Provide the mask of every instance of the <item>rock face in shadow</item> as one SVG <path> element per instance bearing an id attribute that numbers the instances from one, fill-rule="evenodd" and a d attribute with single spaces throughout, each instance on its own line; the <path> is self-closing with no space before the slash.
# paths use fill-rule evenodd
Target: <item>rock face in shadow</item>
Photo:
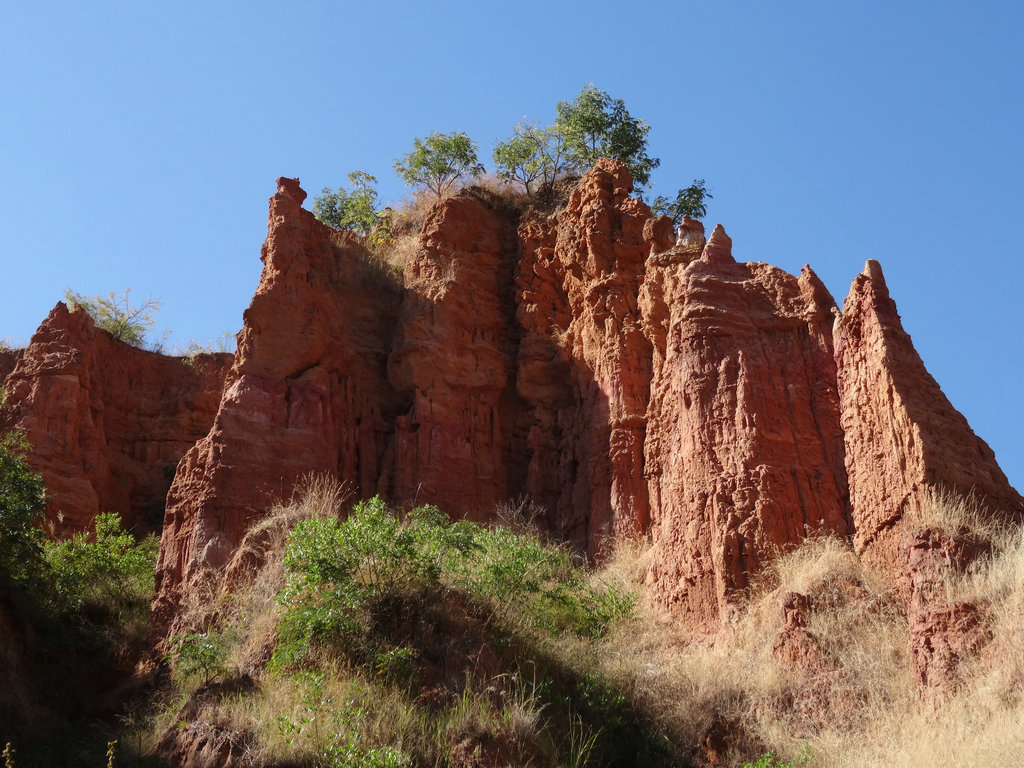
<path id="1" fill-rule="evenodd" d="M 655 558 L 648 578 L 656 597 L 693 627 L 713 626 L 728 614 L 734 599 L 773 555 L 802 540 L 808 533 L 846 535 L 849 530 L 842 436 L 831 335 L 834 300 L 807 266 L 798 278 L 763 263 L 736 264 L 731 255 L 731 241 L 719 225 L 697 260 L 649 267 L 641 295 L 645 330 L 655 349 L 652 394 L 647 415 L 646 474 L 650 483 Z"/>
<path id="2" fill-rule="evenodd" d="M 405 266 L 404 280 L 406 287 L 393 347 L 388 360 L 388 380 L 407 407 L 394 422 L 393 469 L 388 468 L 383 491 L 402 504 L 430 501 L 456 516 L 480 519 L 490 514 L 497 503 L 506 500 L 520 460 L 512 439 L 517 411 L 513 384 L 516 345 L 512 285 L 518 247 L 512 222 L 488 200 L 468 195 L 440 203 L 432 212 L 419 236 L 419 248 Z"/>
<path id="3" fill-rule="evenodd" d="M 519 226 L 523 256 L 517 279 L 517 315 L 522 335 L 517 390 L 528 406 L 527 427 L 530 458 L 524 490 L 550 512 L 551 527 L 563 538 L 594 555 L 606 537 L 645 532 L 648 521 L 647 485 L 643 473 L 645 418 L 650 385 L 651 346 L 642 333 L 637 297 L 648 249 L 642 233 L 651 213 L 645 204 L 629 196 L 633 183 L 623 164 L 603 159 L 580 182 L 563 213 L 551 219 L 529 218 Z"/>
<path id="4" fill-rule="evenodd" d="M 4 428 L 22 429 L 33 448 L 29 456 L 30 466 L 44 476 L 48 497 L 47 518 L 60 531 L 87 530 L 98 513 L 110 511 L 119 513 L 127 526 L 142 530 L 159 529 L 165 497 L 179 459 L 201 437 L 209 431 L 217 409 L 230 355 L 202 354 L 187 358 L 171 357 L 129 346 L 99 329 L 82 309 L 71 312 L 59 302 L 40 326 L 4 383 L 6 395 L 2 419 Z"/>
<path id="5" fill-rule="evenodd" d="M 6 347 L 0 345 L 0 385 L 14 369 L 23 356 L 25 349 L 17 349 Z"/>
<path id="6" fill-rule="evenodd" d="M 902 515 L 911 505 L 924 503 L 924 495 L 929 487 L 973 494 L 995 514 L 1020 519 L 1024 512 L 1024 500 L 1009 484 L 988 445 L 973 432 L 965 419 L 950 403 L 923 364 L 901 322 L 877 261 L 870 260 L 853 282 L 834 332 L 847 470 L 854 527 L 854 542 L 858 551 L 871 563 L 888 571 L 897 570 Z"/>

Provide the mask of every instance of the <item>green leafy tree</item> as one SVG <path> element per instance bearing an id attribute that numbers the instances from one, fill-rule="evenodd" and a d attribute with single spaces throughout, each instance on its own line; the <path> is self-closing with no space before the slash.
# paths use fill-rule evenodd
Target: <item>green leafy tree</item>
<path id="1" fill-rule="evenodd" d="M 78 306 L 88 313 L 98 327 L 108 332 L 115 338 L 140 348 L 147 346 L 147 337 L 156 324 L 155 314 L 161 305 L 160 301 L 149 298 L 137 305 L 131 301 L 129 287 L 119 294 L 112 292 L 106 296 L 87 297 L 68 288 L 64 293 L 65 300 L 73 311 Z"/>
<path id="2" fill-rule="evenodd" d="M 105 608 L 111 614 L 124 617 L 133 612 L 148 613 L 148 605 L 154 591 L 155 567 L 159 544 L 158 538 L 152 534 L 139 541 L 123 527 L 119 516 L 113 513 L 102 513 L 95 519 L 93 536 L 81 531 L 66 539 L 46 541 L 43 546 L 53 577 L 55 589 L 66 609 L 76 612 L 88 606 Z"/>
<path id="3" fill-rule="evenodd" d="M 569 158 L 566 153 L 566 145 L 556 127 L 542 128 L 534 121 L 517 123 L 512 137 L 496 145 L 493 155 L 498 176 L 504 180 L 522 183 L 528 195 L 532 195 L 531 185 L 536 183 L 549 184 L 569 169 Z"/>
<path id="4" fill-rule="evenodd" d="M 621 99 L 614 99 L 589 82 L 572 102 L 560 102 L 557 106 L 557 116 L 555 126 L 569 156 L 572 168 L 581 172 L 590 168 L 601 156 L 616 159 L 624 162 L 638 187 L 649 185 L 651 171 L 660 164 L 660 160 L 647 155 L 647 137 L 650 127 L 645 121 L 632 117 Z"/>
<path id="5" fill-rule="evenodd" d="M 414 151 L 396 160 L 393 167 L 408 187 L 419 186 L 432 193 L 439 198 L 449 191 L 458 180 L 467 177 L 479 177 L 485 169 L 477 157 L 478 146 L 463 132 L 446 133 L 433 132 L 425 139 L 415 138 Z"/>
<path id="6" fill-rule="evenodd" d="M 227 673 L 229 669 L 227 662 L 230 638 L 224 634 L 201 632 L 184 635 L 175 635 L 170 640 L 171 651 L 169 655 L 176 673 L 186 678 L 195 675 L 201 676 L 204 685 L 208 685 L 218 677 Z"/>
<path id="7" fill-rule="evenodd" d="M 42 554 L 42 533 L 39 527 L 45 506 L 44 484 L 41 476 L 31 470 L 26 459 L 30 446 L 22 433 L 14 431 L 0 438 L 0 575 L 18 581 L 29 579 L 38 572 Z"/>
<path id="8" fill-rule="evenodd" d="M 662 196 L 656 197 L 651 209 L 656 213 L 668 215 L 678 225 L 684 216 L 688 216 L 694 219 L 702 219 L 707 215 L 706 201 L 714 198 L 706 189 L 704 179 L 694 180 L 692 185 L 687 188 L 679 190 L 674 201 Z"/>
<path id="9" fill-rule="evenodd" d="M 353 187 L 352 191 L 340 186 L 336 193 L 325 187 L 321 195 L 314 199 L 313 212 L 317 219 L 323 223 L 336 229 L 346 229 L 353 230 L 363 235 L 367 235 L 378 225 L 378 193 L 376 189 L 377 178 L 361 169 L 348 174 L 348 180 Z"/>

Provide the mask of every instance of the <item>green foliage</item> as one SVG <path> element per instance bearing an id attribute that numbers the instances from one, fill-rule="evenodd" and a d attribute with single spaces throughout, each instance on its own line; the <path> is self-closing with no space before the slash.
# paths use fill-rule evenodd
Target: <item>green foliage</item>
<path id="1" fill-rule="evenodd" d="M 414 151 L 394 161 L 394 169 L 408 186 L 420 186 L 440 198 L 460 179 L 467 177 L 479 177 L 485 169 L 477 160 L 478 146 L 463 132 L 446 133 L 433 132 L 425 139 L 415 138 Z"/>
<path id="2" fill-rule="evenodd" d="M 375 186 L 377 182 L 376 177 L 364 171 L 357 170 L 347 175 L 353 187 L 351 191 L 341 186 L 335 193 L 328 188 L 324 188 L 321 196 L 314 198 L 313 213 L 321 222 L 336 229 L 346 229 L 353 230 L 364 236 L 370 234 L 378 224 L 378 193 Z"/>
<path id="3" fill-rule="evenodd" d="M 647 155 L 647 137 L 650 127 L 645 121 L 632 117 L 621 99 L 614 99 L 589 82 L 572 102 L 558 102 L 555 127 L 565 146 L 572 167 L 581 172 L 591 168 L 601 156 L 616 159 L 626 164 L 635 183 L 641 187 L 649 184 L 651 171 L 660 164 L 660 160 Z"/>
<path id="4" fill-rule="evenodd" d="M 786 762 L 780 761 L 772 750 L 762 755 L 752 763 L 744 763 L 743 768 L 798 768 L 805 765 L 810 761 L 811 753 L 808 745 L 805 743 L 799 754 L 791 760 Z"/>
<path id="5" fill-rule="evenodd" d="M 228 671 L 227 658 L 230 647 L 230 637 L 224 633 L 201 632 L 184 635 L 176 635 L 171 638 L 169 657 L 176 673 L 184 677 L 201 676 L 204 685 L 208 685 L 217 678 Z"/>
<path id="6" fill-rule="evenodd" d="M 474 542 L 464 523 L 447 524 L 447 518 L 434 507 L 417 508 L 403 521 L 378 497 L 358 503 L 344 522 L 331 519 L 311 519 L 298 522 L 289 538 L 285 559 L 287 583 L 278 601 L 286 607 L 278 630 L 279 642 L 274 661 L 279 665 L 300 664 L 314 645 L 327 643 L 351 650 L 363 642 L 369 627 L 367 608 L 386 597 L 421 590 L 438 582 L 442 565 L 452 552 L 465 552 Z"/>
<path id="7" fill-rule="evenodd" d="M 40 475 L 32 471 L 26 459 L 30 447 L 22 432 L 13 431 L 0 438 L 0 574 L 16 582 L 24 582 L 37 578 L 40 570 L 42 551 L 42 533 L 39 527 L 45 506 L 44 484 Z"/>
<path id="8" fill-rule="evenodd" d="M 569 169 L 565 145 L 556 127 L 542 128 L 535 122 L 521 122 L 515 126 L 514 135 L 504 142 L 498 142 L 493 153 L 498 177 L 506 181 L 522 183 L 528 195 L 532 195 L 531 185 L 535 183 L 549 184 Z"/>
<path id="9" fill-rule="evenodd" d="M 278 602 L 285 607 L 279 627 L 275 663 L 279 666 L 301 665 L 314 647 L 327 645 L 352 653 L 369 653 L 370 609 L 398 596 L 419 594 L 442 583 L 466 592 L 491 609 L 491 615 L 534 629 L 557 634 L 568 632 L 590 637 L 602 637 L 611 621 L 632 612 L 632 597 L 611 588 L 592 588 L 567 549 L 547 546 L 529 536 L 516 534 L 505 528 L 486 529 L 465 521 L 451 522 L 437 507 L 419 507 L 402 520 L 377 497 L 357 504 L 346 520 L 312 519 L 299 522 L 289 538 L 285 559 L 287 582 Z M 398 658 L 383 660 L 376 658 L 386 668 L 401 666 Z"/>
<path id="10" fill-rule="evenodd" d="M 360 738 L 359 726 L 367 717 L 368 711 L 361 699 L 365 692 L 358 686 L 354 686 L 344 702 L 336 702 L 326 691 L 324 674 L 309 672 L 299 675 L 298 679 L 305 687 L 303 698 L 304 710 L 298 717 L 280 716 L 278 720 L 278 731 L 286 747 L 294 748 L 300 738 L 312 745 L 316 768 L 411 768 L 413 762 L 410 756 L 392 747 L 367 747 Z"/>
<path id="11" fill-rule="evenodd" d="M 44 542 L 45 557 L 52 573 L 55 590 L 62 609 L 74 612 L 99 609 L 122 620 L 148 614 L 148 605 L 154 590 L 154 571 L 160 541 L 153 535 L 147 536 L 140 542 L 123 528 L 119 517 L 113 513 L 101 513 L 95 520 L 93 536 L 81 531 L 68 539 Z"/>
<path id="12" fill-rule="evenodd" d="M 706 189 L 704 179 L 695 180 L 690 187 L 679 190 L 675 199 L 671 201 L 663 196 L 657 197 L 652 205 L 652 211 L 657 214 L 666 214 L 678 225 L 684 216 L 688 216 L 694 219 L 702 219 L 707 215 L 706 201 L 714 198 Z"/>
<path id="13" fill-rule="evenodd" d="M 130 287 L 119 294 L 112 292 L 106 296 L 86 297 L 68 288 L 64 293 L 65 300 L 71 309 L 79 307 L 86 311 L 93 320 L 97 327 L 108 332 L 115 338 L 137 347 L 144 348 L 147 344 L 147 336 L 156 325 L 155 313 L 161 305 L 160 301 L 148 298 L 138 305 L 134 304 L 130 298 Z"/>
<path id="14" fill-rule="evenodd" d="M 476 555 L 463 562 L 461 573 L 457 575 L 455 581 L 480 599 L 491 603 L 496 614 L 554 634 L 568 632 L 594 638 L 603 636 L 612 620 L 631 614 L 634 598 L 611 587 L 595 588 L 589 584 L 582 566 L 574 564 L 571 552 L 564 547 L 546 546 L 534 537 L 515 533 L 499 525 L 490 529 L 478 529 L 475 537 Z"/>

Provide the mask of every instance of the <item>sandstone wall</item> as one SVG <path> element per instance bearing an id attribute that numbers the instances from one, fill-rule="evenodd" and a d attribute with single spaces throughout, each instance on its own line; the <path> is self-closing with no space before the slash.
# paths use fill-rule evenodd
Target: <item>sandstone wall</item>
<path id="1" fill-rule="evenodd" d="M 850 529 L 831 328 L 835 303 L 824 286 L 807 266 L 798 278 L 763 263 L 738 264 L 732 258 L 729 236 L 718 226 L 697 261 L 649 266 L 641 298 L 646 332 L 656 347 L 653 394 L 647 416 L 646 473 L 650 483 L 655 556 L 649 576 L 655 595 L 693 627 L 713 625 L 726 616 L 735 597 L 770 558 L 813 533 L 847 534 Z"/>
<path id="2" fill-rule="evenodd" d="M 504 500 L 527 497 L 544 510 L 539 523 L 590 556 L 599 556 L 608 537 L 650 535 L 655 551 L 648 577 L 654 597 L 694 632 L 719 627 L 757 571 L 810 534 L 847 535 L 864 556 L 890 568 L 894 583 L 907 579 L 897 553 L 903 512 L 932 485 L 974 492 L 1000 514 L 1020 517 L 1024 506 L 984 444 L 950 405 L 913 350 L 874 261 L 855 281 L 842 311 L 808 266 L 796 277 L 764 263 L 734 261 L 731 241 L 720 226 L 705 244 L 701 223 L 686 219 L 678 230 L 631 195 L 632 182 L 623 164 L 604 159 L 581 179 L 561 212 L 520 209 L 484 189 L 468 189 L 431 209 L 399 281 L 379 265 L 356 234 L 329 229 L 302 208 L 305 195 L 296 180 L 280 178 L 270 208 L 261 279 L 244 321 L 235 358 L 198 357 L 193 365 L 119 344 L 95 329 L 85 314 L 57 305 L 7 377 L 6 423 L 23 427 L 36 447 L 33 459 L 54 495 L 50 512 L 72 528 L 86 526 L 98 510 L 113 509 L 136 519 L 162 508 L 169 475 L 155 608 L 166 628 L 191 598 L 216 590 L 246 531 L 311 472 L 339 478 L 357 499 L 381 494 L 403 505 L 435 503 L 453 515 L 489 521 Z"/>
<path id="3" fill-rule="evenodd" d="M 1009 484 L 988 445 L 974 434 L 964 417 L 953 407 L 924 366 L 900 320 L 877 261 L 868 260 L 863 272 L 854 279 L 842 313 L 835 325 L 835 342 L 843 428 L 854 525 L 854 542 L 859 552 L 878 566 L 895 568 L 903 514 L 910 505 L 923 503 L 926 489 L 936 487 L 959 493 L 973 493 L 996 514 L 1019 518 L 1024 514 L 1024 500 Z"/>
<path id="4" fill-rule="evenodd" d="M 47 517 L 61 531 L 88 529 L 98 512 L 116 511 L 128 525 L 145 530 L 160 529 L 164 499 L 178 460 L 193 443 L 207 433 L 213 421 L 230 355 L 199 355 L 185 360 L 131 347 L 97 328 L 83 309 L 72 312 L 59 302 L 37 330 L 5 384 L 4 428 L 22 428 L 33 447 L 29 460 L 32 467 L 43 475 L 49 499 Z"/>
<path id="5" fill-rule="evenodd" d="M 267 238 L 262 250 L 263 271 L 254 299 L 245 313 L 239 345 L 212 428 L 182 459 L 168 497 L 157 574 L 156 613 L 161 621 L 171 621 L 187 592 L 202 594 L 218 581 L 249 525 L 264 516 L 275 502 L 288 500 L 296 483 L 306 474 L 324 473 L 343 479 L 357 496 L 373 496 L 391 464 L 390 426 L 401 403 L 386 378 L 386 364 L 399 304 L 399 294 L 368 258 L 360 237 L 326 227 L 300 206 L 306 196 L 295 180 L 279 179 L 277 192 L 271 199 Z"/>

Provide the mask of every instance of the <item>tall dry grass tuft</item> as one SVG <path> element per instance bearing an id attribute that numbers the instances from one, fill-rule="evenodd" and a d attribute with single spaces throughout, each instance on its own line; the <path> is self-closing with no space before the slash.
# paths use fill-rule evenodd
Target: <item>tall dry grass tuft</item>
<path id="1" fill-rule="evenodd" d="M 931 528 L 947 534 L 982 542 L 988 542 L 999 552 L 1013 543 L 1015 527 L 1007 522 L 1005 517 L 989 507 L 973 493 L 959 494 L 947 488 L 932 486 L 926 490 L 922 501 L 911 504 L 904 515 L 904 524 L 916 529 Z"/>

